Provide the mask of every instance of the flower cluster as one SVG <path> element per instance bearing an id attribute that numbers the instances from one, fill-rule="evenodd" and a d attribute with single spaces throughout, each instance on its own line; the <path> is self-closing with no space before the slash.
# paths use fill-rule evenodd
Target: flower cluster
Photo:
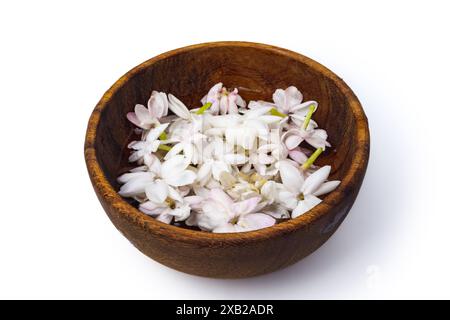
<path id="1" fill-rule="evenodd" d="M 127 118 L 137 127 L 136 131 L 140 136 L 140 140 L 131 142 L 128 147 L 132 150 L 128 161 L 136 163 L 136 167 L 118 178 L 121 187 L 119 193 L 124 197 L 131 197 L 138 201 L 140 211 L 166 223 L 182 224 L 213 232 L 238 232 L 255 230 L 272 226 L 280 219 L 297 218 L 321 202 L 320 196 L 332 191 L 339 185 L 340 181 L 327 181 L 331 167 L 327 165 L 319 168 L 312 163 L 329 145 L 326 131 L 318 128 L 318 124 L 311 119 L 318 106 L 316 101 L 303 101 L 303 96 L 297 88 L 292 86 L 284 90 L 278 88 L 273 95 L 273 102 L 251 101 L 247 104 L 236 89 L 229 91 L 220 82 L 211 88 L 201 101 L 202 106 L 190 110 L 174 95 L 153 91 L 147 105 L 136 105 L 134 111 L 127 114 Z"/>

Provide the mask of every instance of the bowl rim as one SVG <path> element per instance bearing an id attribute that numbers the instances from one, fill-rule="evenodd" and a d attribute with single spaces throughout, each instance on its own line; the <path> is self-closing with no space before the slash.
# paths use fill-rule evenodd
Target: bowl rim
<path id="1" fill-rule="evenodd" d="M 84 151 L 86 164 L 93 186 L 98 196 L 105 202 L 108 207 L 112 208 L 125 218 L 156 235 L 183 242 L 214 246 L 221 246 L 239 241 L 260 241 L 290 233 L 307 226 L 329 212 L 332 206 L 339 204 L 354 188 L 358 188 L 363 179 L 368 162 L 370 141 L 368 122 L 363 109 L 357 97 L 346 83 L 332 71 L 314 60 L 296 52 L 266 44 L 250 42 L 234 41 L 222 41 L 202 43 L 183 47 L 160 54 L 138 65 L 119 78 L 104 94 L 91 114 L 86 132 Z M 326 196 L 320 204 L 299 217 L 282 222 L 273 226 L 253 231 L 234 233 L 215 233 L 193 230 L 163 223 L 143 213 L 123 199 L 112 186 L 106 178 L 97 160 L 95 146 L 96 135 L 102 112 L 118 90 L 131 78 L 151 65 L 166 58 L 206 47 L 229 47 L 256 48 L 276 54 L 290 57 L 314 69 L 332 81 L 345 96 L 354 115 L 356 123 L 356 138 L 357 144 L 351 160 L 351 165 L 345 173 L 338 188 Z"/>

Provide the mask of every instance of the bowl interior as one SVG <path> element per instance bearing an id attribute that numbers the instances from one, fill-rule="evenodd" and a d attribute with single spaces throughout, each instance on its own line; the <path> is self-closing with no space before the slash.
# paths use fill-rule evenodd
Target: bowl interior
<path id="1" fill-rule="evenodd" d="M 145 105 L 153 89 L 174 94 L 188 106 L 199 107 L 202 96 L 217 82 L 223 82 L 227 88 L 238 88 L 240 95 L 246 100 L 261 100 L 272 101 L 272 93 L 278 88 L 285 88 L 293 84 L 303 93 L 304 101 L 315 100 L 320 104 L 314 116 L 320 127 L 327 130 L 331 146 L 317 161 L 318 165 L 331 164 L 332 168 L 331 179 L 341 179 L 349 168 L 356 144 L 356 120 L 345 94 L 333 78 L 323 72 L 324 68 L 305 57 L 286 51 L 266 46 L 224 44 L 215 46 L 196 46 L 167 53 L 152 59 L 135 68 L 116 84 L 111 96 L 106 97 L 107 102 L 102 112 L 97 131 L 95 146 L 97 159 L 106 177 L 114 188 L 118 189 L 117 177 L 129 168 L 127 146 L 133 131 L 133 126 L 126 118 L 127 112 L 133 111 L 135 104 L 140 103 Z"/>

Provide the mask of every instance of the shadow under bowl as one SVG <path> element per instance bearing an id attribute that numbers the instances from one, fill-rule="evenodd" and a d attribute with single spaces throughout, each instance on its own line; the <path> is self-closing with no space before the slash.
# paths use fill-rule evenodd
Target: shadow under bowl
<path id="1" fill-rule="evenodd" d="M 357 98 L 344 81 L 322 65 L 300 54 L 268 45 L 244 42 L 216 42 L 195 45 L 167 52 L 138 65 L 118 80 L 104 95 L 93 111 L 88 124 L 85 143 L 85 158 L 92 185 L 103 207 L 113 224 L 142 252 L 156 261 L 177 270 L 196 275 L 223 278 L 241 278 L 263 274 L 291 265 L 319 248 L 336 230 L 352 207 L 364 178 L 369 156 L 369 132 L 367 119 Z M 199 106 L 201 97 L 217 82 L 223 82 L 227 88 L 238 88 L 240 95 L 246 100 L 270 100 L 275 89 L 296 86 L 304 94 L 304 100 L 317 100 L 320 106 L 314 116 L 320 127 L 326 129 L 332 146 L 318 160 L 317 165 L 332 164 L 331 178 L 343 181 L 337 189 L 323 198 L 320 204 L 301 216 L 261 230 L 239 233 L 217 234 L 182 228 L 162 223 L 142 213 L 118 194 L 119 185 L 116 180 L 126 164 L 123 156 L 133 128 L 126 118 L 126 114 L 134 109 L 135 104 L 146 102 L 153 89 L 173 94 L 189 106 Z"/>

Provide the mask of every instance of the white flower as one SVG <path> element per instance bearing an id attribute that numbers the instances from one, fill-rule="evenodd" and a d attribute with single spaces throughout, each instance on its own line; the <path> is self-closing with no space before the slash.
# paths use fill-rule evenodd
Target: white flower
<path id="1" fill-rule="evenodd" d="M 162 92 L 153 91 L 149 100 L 147 104 L 148 109 L 144 106 L 140 104 L 136 104 L 134 112 L 130 112 L 126 115 L 130 122 L 143 129 L 148 130 L 152 127 L 159 124 L 159 119 L 167 115 L 168 111 L 168 100 L 166 94 Z"/>
<path id="2" fill-rule="evenodd" d="M 268 144 L 264 144 L 254 151 L 250 151 L 249 162 L 242 168 L 242 172 L 247 172 L 253 167 L 257 172 L 259 174 L 263 176 L 272 176 L 277 174 L 279 167 L 278 162 L 287 158 L 288 152 L 286 148 L 281 144 L 270 143 Z"/>
<path id="3" fill-rule="evenodd" d="M 228 144 L 236 145 L 248 150 L 253 148 L 257 138 L 266 141 L 269 139 L 270 130 L 269 125 L 281 121 L 280 117 L 270 115 L 266 114 L 271 110 L 271 107 L 264 107 L 260 108 L 248 110 L 245 114 L 238 119 L 238 123 L 232 126 L 225 126 L 225 137 Z"/>
<path id="4" fill-rule="evenodd" d="M 169 131 L 168 139 L 163 142 L 166 144 L 174 144 L 169 152 L 165 155 L 164 159 L 167 160 L 182 152 L 191 164 L 197 165 L 201 159 L 201 156 L 204 142 L 207 137 L 203 134 L 201 132 L 200 122 L 195 121 L 193 122 L 189 122 L 182 120 L 173 124 Z"/>
<path id="5" fill-rule="evenodd" d="M 141 141 L 133 141 L 127 146 L 135 151 L 131 153 L 129 159 L 130 162 L 142 162 L 145 157 L 149 157 L 152 153 L 156 151 L 161 143 L 158 139 L 164 130 L 168 127 L 169 123 L 165 123 L 167 124 L 162 124 L 149 131 L 145 136 L 145 140 Z"/>
<path id="6" fill-rule="evenodd" d="M 286 219 L 290 218 L 290 214 L 288 209 L 282 205 L 274 203 L 266 206 L 260 211 L 263 213 L 269 215 L 276 219 Z"/>
<path id="7" fill-rule="evenodd" d="M 157 174 L 159 178 L 158 181 L 163 181 L 166 185 L 170 186 L 175 187 L 185 186 L 191 184 L 195 181 L 196 177 L 196 173 L 194 171 L 187 169 L 189 165 L 189 161 L 183 155 L 177 155 L 167 160 L 162 163 L 160 170 Z M 156 188 L 151 192 L 157 197 L 163 198 L 163 195 L 167 196 L 167 193 L 164 188 L 162 189 Z M 147 197 L 149 194 L 147 192 Z"/>
<path id="8" fill-rule="evenodd" d="M 293 149 L 288 151 L 289 158 L 300 164 L 304 164 L 308 159 L 308 156 L 307 151 L 309 154 L 308 150 L 300 147 L 297 147 Z"/>
<path id="9" fill-rule="evenodd" d="M 147 170 L 153 173 L 157 174 L 160 172 L 161 168 L 161 162 L 158 157 L 154 154 L 147 154 L 145 155 L 144 156 L 143 161 Z"/>
<path id="10" fill-rule="evenodd" d="M 283 184 L 271 180 L 267 180 L 256 173 L 254 173 L 249 176 L 244 174 L 240 174 L 238 179 L 233 181 L 225 188 L 227 193 L 236 201 L 246 200 L 255 197 L 261 197 L 260 205 L 264 213 L 265 212 L 271 212 L 270 215 L 278 218 L 288 211 L 283 207 L 280 214 L 281 205 L 279 205 L 280 202 L 279 193 L 286 190 Z M 265 206 L 271 206 L 271 209 L 266 210 Z"/>
<path id="11" fill-rule="evenodd" d="M 275 203 L 281 203 L 280 198 L 280 193 L 285 192 L 286 190 L 285 186 L 281 183 L 277 183 L 277 182 L 270 180 L 272 181 L 268 181 L 262 185 L 260 192 L 263 199 L 268 205 Z"/>
<path id="12" fill-rule="evenodd" d="M 233 232 L 240 232 L 256 230 L 274 225 L 276 221 L 273 217 L 263 213 L 257 212 L 259 202 L 261 198 L 257 197 L 251 198 L 243 201 L 235 202 L 221 189 L 214 189 L 210 191 L 209 198 L 203 201 L 201 213 L 195 216 L 195 223 L 202 229 L 218 233 Z"/>
<path id="13" fill-rule="evenodd" d="M 299 90 L 295 86 L 291 86 L 284 90 L 278 88 L 274 93 L 272 97 L 277 109 L 282 113 L 287 115 L 294 114 L 301 116 L 306 116 L 309 110 L 309 108 L 312 104 L 317 109 L 317 102 L 313 101 L 302 102 L 303 96 Z"/>
<path id="14" fill-rule="evenodd" d="M 168 139 L 163 143 L 168 144 L 176 143 L 166 155 L 164 159 L 169 159 L 182 152 L 192 164 L 196 165 L 199 163 L 203 146 L 202 144 L 206 136 L 202 133 L 204 125 L 203 116 L 190 112 L 188 108 L 178 99 L 169 93 L 169 109 L 176 114 L 179 118 L 172 123 L 169 132 Z"/>
<path id="15" fill-rule="evenodd" d="M 322 129 L 316 129 L 317 125 L 314 121 L 310 121 L 306 130 L 303 127 L 304 120 L 298 119 L 298 126 L 290 129 L 282 135 L 281 139 L 289 150 L 292 150 L 299 146 L 303 141 L 305 141 L 312 146 L 316 148 L 322 148 L 324 151 L 326 147 L 332 146 L 327 140 L 328 136 L 326 131 Z"/>
<path id="16" fill-rule="evenodd" d="M 226 191 L 228 195 L 230 195 L 233 199 L 234 200 L 239 201 L 246 200 L 251 198 L 260 196 L 260 190 L 252 183 L 251 182 L 239 179 L 239 182 L 236 182 Z"/>
<path id="17" fill-rule="evenodd" d="M 123 184 L 119 190 L 119 194 L 124 197 L 137 197 L 142 196 L 145 192 L 145 188 L 154 181 L 155 175 L 154 173 L 146 171 L 139 171 L 134 169 L 133 172 L 126 173 L 122 175 L 117 179 L 119 183 Z M 142 168 L 142 170 L 148 169 L 144 166 L 137 168 Z"/>
<path id="18" fill-rule="evenodd" d="M 340 181 L 333 181 L 325 182 L 329 175 L 331 168 L 330 166 L 324 166 L 313 173 L 305 179 L 303 177 L 297 168 L 287 161 L 280 162 L 280 173 L 283 184 L 287 190 L 280 192 L 279 196 L 282 203 L 290 209 L 293 209 L 292 218 L 295 218 L 303 214 L 321 202 L 318 196 L 325 194 L 334 190 L 340 183 Z"/>
<path id="19" fill-rule="evenodd" d="M 171 223 L 173 218 L 175 218 L 175 221 L 183 221 L 189 218 L 191 213 L 191 209 L 198 205 L 202 202 L 203 198 L 199 196 L 188 196 L 183 198 L 179 194 L 175 193 L 171 193 L 172 197 L 168 197 L 162 202 L 147 201 L 139 205 L 139 210 L 146 214 L 154 217 L 158 220 L 167 224 Z"/>
<path id="20" fill-rule="evenodd" d="M 217 181 L 219 181 L 222 173 L 225 172 L 231 173 L 231 165 L 236 165 L 245 163 L 246 159 L 244 155 L 233 153 L 233 149 L 219 138 L 215 138 L 203 149 L 202 162 L 197 173 L 197 179 L 200 185 L 204 186 L 213 178 Z"/>
<path id="21" fill-rule="evenodd" d="M 150 183 L 145 186 L 145 191 L 148 201 L 140 206 L 141 211 L 151 215 L 157 216 L 159 220 L 169 223 L 174 215 L 177 221 L 185 220 L 190 215 L 190 207 L 188 208 L 185 202 L 188 197 L 182 197 L 177 187 L 185 186 L 193 183 L 196 178 L 196 174 L 192 171 L 186 169 L 189 163 L 184 156 L 178 155 L 162 163 L 160 172 L 158 173 L 159 178 Z"/>
<path id="22" fill-rule="evenodd" d="M 183 102 L 182 102 L 172 94 L 168 95 L 169 106 L 168 106 L 171 111 L 180 118 L 186 120 L 190 122 L 194 120 L 195 120 L 194 114 L 190 112 L 188 108 L 185 106 Z M 201 117 L 196 117 L 199 118 Z"/>
<path id="23" fill-rule="evenodd" d="M 185 157 L 193 164 L 196 165 L 200 163 L 203 146 L 203 141 L 207 138 L 202 133 L 198 133 L 191 135 L 187 133 L 183 138 L 179 139 L 171 139 L 166 142 L 168 143 L 172 143 L 175 141 L 177 141 L 173 146 L 169 152 L 165 155 L 164 159 L 166 160 L 171 158 L 176 155 L 180 154 L 182 152 Z"/>
<path id="24" fill-rule="evenodd" d="M 276 108 L 276 106 L 274 103 L 268 102 L 261 100 L 257 100 L 259 101 L 250 101 L 248 105 L 248 109 L 256 109 L 264 107 L 267 107 Z"/>
<path id="25" fill-rule="evenodd" d="M 201 101 L 203 105 L 209 102 L 212 104 L 208 111 L 216 116 L 220 111 L 220 114 L 238 114 L 238 106 L 243 108 L 247 105 L 240 95 L 239 96 L 237 88 L 230 92 L 224 87 L 222 83 L 217 83 L 209 90 L 208 94 L 203 97 Z"/>

